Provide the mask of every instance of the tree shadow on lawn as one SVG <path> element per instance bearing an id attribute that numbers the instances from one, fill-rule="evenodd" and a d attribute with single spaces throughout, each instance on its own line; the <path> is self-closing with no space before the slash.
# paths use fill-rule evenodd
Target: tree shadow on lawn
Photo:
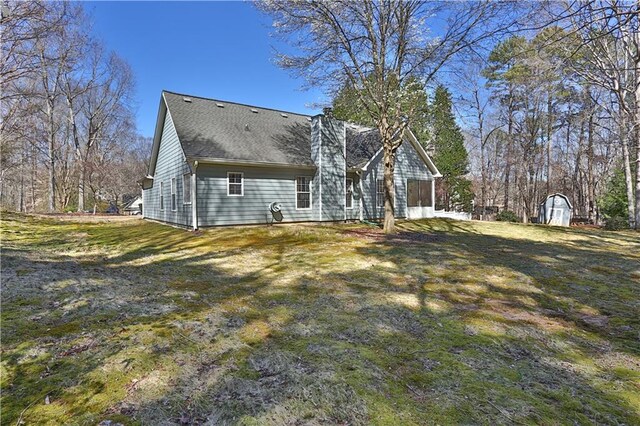
<path id="1" fill-rule="evenodd" d="M 609 336 L 611 321 L 604 331 L 579 319 L 579 306 L 597 309 L 602 301 L 591 300 L 589 292 L 574 295 L 559 268 L 542 273 L 543 261 L 531 262 L 519 241 L 451 231 L 440 234 L 441 240 L 423 242 L 411 237 L 404 243 L 357 244 L 335 256 L 366 258 L 368 266 L 339 267 L 332 258 L 326 259 L 327 242 L 340 236 L 329 233 L 327 239 L 292 229 L 269 239 L 269 248 L 254 253 L 261 261 L 237 257 L 255 245 L 238 235 L 214 232 L 213 240 L 236 238 L 237 244 L 201 253 L 178 254 L 158 259 L 163 250 L 150 241 L 134 251 L 100 261 L 81 262 L 79 274 L 86 280 L 111 275 L 93 295 L 97 310 L 72 304 L 64 317 L 48 306 L 37 314 L 50 325 L 64 325 L 78 320 L 81 326 L 53 338 L 39 329 L 4 359 L 13 370 L 10 388 L 3 396 L 3 406 L 20 406 L 2 417 L 14 423 L 17 413 L 43 390 L 52 392 L 54 403 L 28 410 L 25 420 L 51 419 L 53 407 L 71 410 L 75 422 L 107 419 L 148 423 L 231 424 L 254 421 L 261 424 L 310 423 L 528 423 L 558 422 L 639 423 L 638 411 L 618 391 L 601 382 L 609 380 L 626 387 L 625 377 L 600 376 L 582 366 L 575 353 L 593 358 L 612 352 L 605 343 L 637 356 L 637 347 L 628 344 L 625 335 Z M 78 283 L 64 288 L 46 287 L 38 307 L 52 300 L 87 296 Z M 68 279 L 78 265 L 61 257 L 34 267 L 63 271 L 53 282 Z M 528 249 L 543 257 L 567 256 L 567 249 L 527 243 Z M 121 280 L 135 284 L 117 289 L 125 305 L 109 305 L 108 287 L 123 285 Z M 639 329 L 623 306 L 614 306 L 610 316 L 629 320 L 635 332 Z M 171 306 L 171 310 L 139 312 L 139 304 Z M 499 270 L 505 280 L 494 284 L 477 272 L 486 274 Z M 571 248 L 569 255 L 579 259 L 596 251 Z M 250 267 L 238 263 L 237 271 L 220 265 L 244 259 Z M 54 346 L 49 357 L 39 352 L 45 344 Z M 20 259 L 7 258 L 9 268 L 21 264 Z M 623 257 L 623 268 L 630 268 L 631 257 Z M 150 262 L 136 265 L 131 260 L 143 260 L 150 255 Z M 100 342 L 83 350 L 87 339 Z M 264 234 L 254 236 L 264 244 Z M 8 256 L 25 256 L 17 251 Z M 14 285 L 21 284 L 16 273 Z M 108 321 L 96 320 L 106 314 Z"/>
<path id="2" fill-rule="evenodd" d="M 323 239 L 312 235 L 302 239 L 296 237 L 297 232 L 278 232 L 269 234 L 269 253 L 255 255 L 259 260 L 236 265 L 238 254 L 254 245 L 252 238 L 240 239 L 225 232 L 222 238 L 202 238 L 196 243 L 203 246 L 222 239 L 226 245 L 197 255 L 191 252 L 183 256 L 175 246 L 166 254 L 161 247 L 154 247 L 153 238 L 142 245 L 139 252 L 104 258 L 69 256 L 41 252 L 35 257 L 31 251 L 10 247 L 3 249 L 3 348 L 8 351 L 3 360 L 9 373 L 5 378 L 3 421 L 15 422 L 21 410 L 47 395 L 58 400 L 49 409 L 62 405 L 69 413 L 90 414 L 102 411 L 93 400 L 111 392 L 118 394 L 129 385 L 123 378 L 131 378 L 137 373 L 117 367 L 105 374 L 102 381 L 89 380 L 87 376 L 100 375 L 106 364 L 119 364 L 113 359 L 122 358 L 126 365 L 143 363 L 142 370 L 153 364 L 152 358 L 171 356 L 165 341 L 179 342 L 178 348 L 189 347 L 180 357 L 189 358 L 188 353 L 193 350 L 205 359 L 202 348 L 213 344 L 206 338 L 233 341 L 230 351 L 243 358 L 250 347 L 268 336 L 270 326 L 261 311 L 269 312 L 271 308 L 254 306 L 254 294 L 286 271 L 289 253 L 303 246 L 320 245 Z M 132 266 L 132 260 L 147 260 L 150 255 L 151 261 Z M 220 269 L 215 262 L 224 263 L 226 259 L 232 264 Z M 202 331 L 199 326 L 202 322 L 214 330 Z M 101 401 L 113 405 L 119 398 L 112 395 L 111 401 Z M 159 260 L 152 257 L 157 254 L 170 255 Z M 128 241 L 122 234 L 119 245 Z M 123 414 L 131 414 L 125 406 Z M 44 415 L 38 419 L 53 419 Z"/>
<path id="3" fill-rule="evenodd" d="M 639 273 L 640 252 L 625 251 L 611 252 L 610 246 L 581 240 L 579 245 L 567 245 L 560 241 L 553 243 L 542 243 L 528 240 L 504 238 L 465 230 L 458 232 L 450 230 L 444 231 L 431 231 L 431 235 L 440 236 L 441 240 L 421 242 L 410 241 L 403 246 L 397 241 L 379 244 L 377 248 L 364 248 L 364 254 L 407 266 L 426 280 L 423 297 L 430 292 L 449 296 L 454 304 L 459 301 L 454 296 L 461 291 L 482 301 L 485 293 L 487 298 L 501 294 L 508 305 L 524 310 L 537 310 L 545 315 L 569 321 L 584 330 L 598 334 L 602 339 L 615 341 L 632 355 L 640 355 L 640 277 Z M 430 291 L 431 285 L 446 282 L 450 288 L 440 286 Z M 465 285 L 473 287 L 474 283 L 480 285 L 479 291 L 464 289 Z M 438 267 L 424 271 L 425 264 Z"/>

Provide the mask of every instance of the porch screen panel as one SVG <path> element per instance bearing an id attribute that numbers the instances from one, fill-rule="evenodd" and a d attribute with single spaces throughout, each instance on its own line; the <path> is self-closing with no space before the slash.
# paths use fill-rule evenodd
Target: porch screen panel
<path id="1" fill-rule="evenodd" d="M 422 207 L 432 207 L 432 188 L 431 181 L 421 180 L 420 183 L 420 203 Z"/>
<path id="2" fill-rule="evenodd" d="M 419 207 L 420 197 L 420 186 L 418 180 L 407 180 L 407 207 Z"/>

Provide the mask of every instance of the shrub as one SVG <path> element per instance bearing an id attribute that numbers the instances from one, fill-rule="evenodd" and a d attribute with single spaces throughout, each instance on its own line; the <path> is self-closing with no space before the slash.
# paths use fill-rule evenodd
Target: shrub
<path id="1" fill-rule="evenodd" d="M 628 218 L 620 216 L 614 216 L 605 219 L 605 223 L 604 228 L 607 230 L 615 231 L 629 228 Z"/>
<path id="2" fill-rule="evenodd" d="M 498 221 L 509 222 L 513 222 L 515 223 L 520 222 L 520 218 L 517 216 L 515 212 L 507 210 L 503 210 L 496 215 L 496 220 Z"/>

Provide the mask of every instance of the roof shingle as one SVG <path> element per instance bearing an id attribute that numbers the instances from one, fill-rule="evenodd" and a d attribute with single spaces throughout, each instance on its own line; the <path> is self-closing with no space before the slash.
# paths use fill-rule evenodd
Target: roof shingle
<path id="1" fill-rule="evenodd" d="M 314 166 L 311 155 L 311 116 L 288 112 L 164 91 L 163 94 L 186 157 L 309 166 Z M 346 159 L 347 167 L 361 167 L 373 157 L 382 145 L 377 132 L 373 129 L 347 124 L 346 135 Z"/>

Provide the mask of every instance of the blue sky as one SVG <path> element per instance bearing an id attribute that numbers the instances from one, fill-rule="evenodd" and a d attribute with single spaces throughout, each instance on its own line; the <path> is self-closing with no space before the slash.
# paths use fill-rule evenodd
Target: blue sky
<path id="1" fill-rule="evenodd" d="M 137 123 L 139 132 L 145 136 L 153 136 L 161 90 L 166 90 L 310 114 L 320 112 L 310 108 L 311 104 L 326 101 L 320 90 L 301 91 L 304 81 L 295 79 L 273 63 L 273 46 L 278 43 L 270 36 L 270 20 L 247 2 L 86 2 L 86 9 L 92 18 L 94 34 L 105 41 L 108 48 L 115 51 L 130 63 L 136 75 Z"/>

